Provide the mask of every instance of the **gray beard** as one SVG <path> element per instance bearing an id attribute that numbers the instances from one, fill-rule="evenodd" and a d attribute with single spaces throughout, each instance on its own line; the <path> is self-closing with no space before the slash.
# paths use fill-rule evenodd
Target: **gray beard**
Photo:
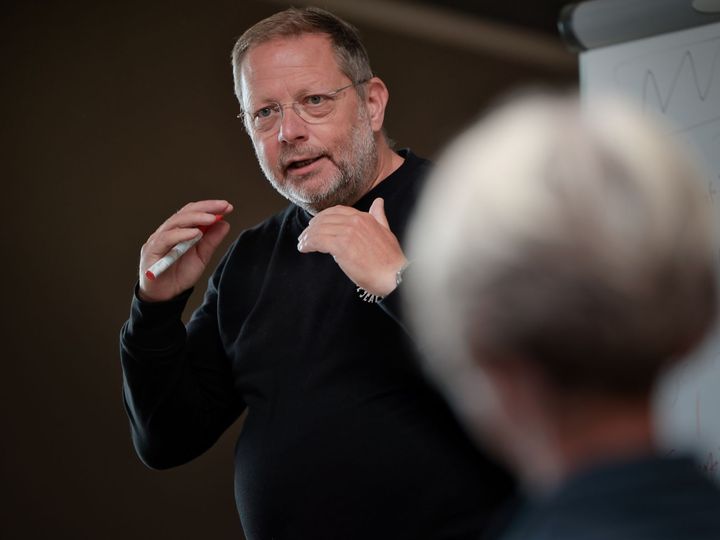
<path id="1" fill-rule="evenodd" d="M 378 159 L 377 145 L 365 111 L 360 109 L 356 123 L 351 127 L 349 143 L 342 146 L 332 155 L 327 148 L 312 148 L 312 152 L 307 152 L 303 147 L 295 146 L 287 150 L 287 154 L 311 153 L 328 157 L 338 168 L 337 174 L 330 178 L 324 191 L 310 194 L 306 194 L 290 185 L 283 185 L 273 174 L 271 170 L 256 151 L 258 161 L 265 175 L 275 189 L 291 202 L 313 214 L 336 205 L 345 205 L 350 206 L 356 202 L 368 191 L 374 180 Z M 282 162 L 286 156 L 281 153 L 278 159 Z M 302 183 L 303 177 L 296 181 Z"/>

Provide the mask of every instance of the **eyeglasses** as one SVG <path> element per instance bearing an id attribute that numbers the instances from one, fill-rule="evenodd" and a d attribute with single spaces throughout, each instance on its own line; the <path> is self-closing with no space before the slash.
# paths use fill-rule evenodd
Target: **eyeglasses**
<path id="1" fill-rule="evenodd" d="M 297 115 L 308 124 L 317 124 L 325 122 L 332 116 L 336 109 L 336 102 L 343 91 L 355 86 L 366 83 L 370 79 L 365 79 L 325 93 L 316 93 L 304 95 L 299 99 L 290 103 L 273 102 L 265 105 L 254 112 L 242 111 L 237 115 L 239 119 L 249 116 L 249 124 L 255 132 L 266 132 L 276 129 L 284 117 L 284 111 L 286 107 L 291 106 Z"/>

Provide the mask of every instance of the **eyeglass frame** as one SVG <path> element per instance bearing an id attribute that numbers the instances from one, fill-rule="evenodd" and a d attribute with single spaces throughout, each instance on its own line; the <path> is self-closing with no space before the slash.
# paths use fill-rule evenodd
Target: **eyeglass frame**
<path id="1" fill-rule="evenodd" d="M 270 102 L 266 105 L 257 109 L 257 111 L 253 112 L 241 110 L 237 117 L 238 119 L 242 119 L 246 130 L 248 125 L 244 120 L 246 115 L 251 115 L 250 122 L 253 131 L 257 133 L 266 133 L 272 131 L 272 127 L 264 131 L 255 128 L 253 119 L 257 112 L 263 109 L 277 106 L 280 113 L 280 125 L 284 117 L 284 112 L 286 107 L 290 106 L 299 118 L 310 125 L 315 125 L 323 123 L 323 119 L 330 115 L 332 111 L 319 118 L 321 121 L 316 123 L 310 122 L 299 113 L 295 106 L 300 106 L 300 99 L 295 101 L 283 103 L 277 102 Z M 309 93 L 301 97 L 301 100 L 313 96 L 320 96 L 333 98 L 342 92 L 350 88 L 369 82 L 373 76 L 360 81 L 352 82 L 349 84 L 328 92 L 321 92 Z"/>

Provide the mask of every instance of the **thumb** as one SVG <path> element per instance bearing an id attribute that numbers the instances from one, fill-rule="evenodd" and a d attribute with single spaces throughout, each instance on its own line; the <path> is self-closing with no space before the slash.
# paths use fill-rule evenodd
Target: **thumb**
<path id="1" fill-rule="evenodd" d="M 386 217 L 384 209 L 384 200 L 381 198 L 376 198 L 373 202 L 369 210 L 370 215 L 381 225 L 385 228 L 389 230 L 390 229 L 389 224 Z"/>

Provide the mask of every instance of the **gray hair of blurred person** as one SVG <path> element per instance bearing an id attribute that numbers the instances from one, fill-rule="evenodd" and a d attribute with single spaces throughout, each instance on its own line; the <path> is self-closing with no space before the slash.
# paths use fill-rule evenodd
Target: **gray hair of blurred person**
<path id="1" fill-rule="evenodd" d="M 426 365 L 466 416 L 478 414 L 489 405 L 482 364 L 514 357 L 531 361 L 557 390 L 634 397 L 648 394 L 659 371 L 698 342 L 713 322 L 717 306 L 715 259 L 714 215 L 707 192 L 707 177 L 695 161 L 660 124 L 615 99 L 583 110 L 575 97 L 536 95 L 513 100 L 459 136 L 439 158 L 409 229 L 409 258 L 417 263 L 408 276 L 408 311 L 427 358 Z"/>
<path id="2" fill-rule="evenodd" d="M 297 37 L 307 34 L 325 34 L 330 38 L 340 70 L 354 83 L 370 79 L 373 76 L 367 51 L 361 41 L 356 28 L 329 12 L 319 8 L 309 7 L 305 8 L 290 8 L 275 14 L 257 23 L 243 33 L 236 43 L 231 54 L 235 86 L 235 92 L 239 102 L 242 103 L 242 93 L 240 85 L 240 71 L 245 54 L 253 47 L 280 38 Z M 365 97 L 365 87 L 359 84 L 356 89 L 361 98 Z"/>

